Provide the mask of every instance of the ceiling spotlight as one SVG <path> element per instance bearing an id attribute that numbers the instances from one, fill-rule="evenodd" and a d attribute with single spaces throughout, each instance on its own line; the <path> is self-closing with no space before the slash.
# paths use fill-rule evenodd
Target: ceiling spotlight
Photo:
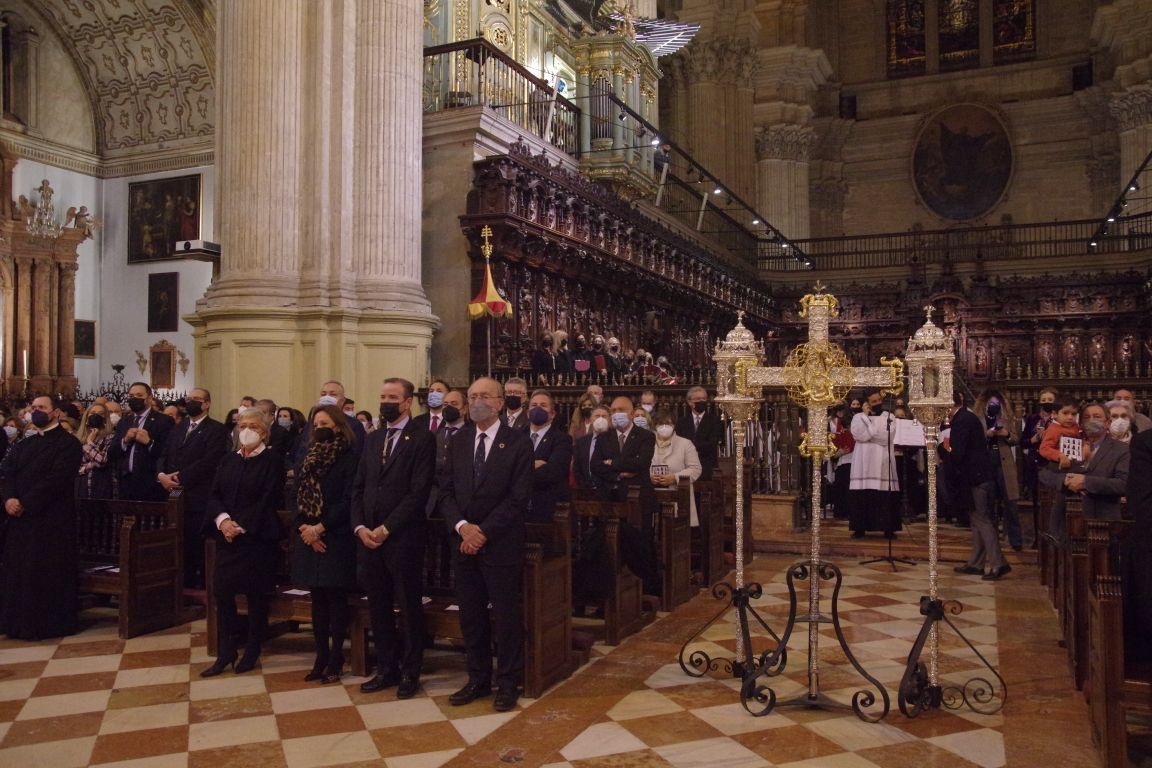
<path id="1" fill-rule="evenodd" d="M 660 138 L 657 136 L 651 140 L 651 145 L 654 146 L 658 146 L 661 142 Z"/>
<path id="2" fill-rule="evenodd" d="M 1096 248 L 1097 246 L 1097 241 L 1094 240 L 1090 241 L 1089 246 L 1091 248 Z"/>
<path id="3" fill-rule="evenodd" d="M 622 121 L 626 120 L 627 116 L 625 112 L 620 112 L 619 115 L 619 120 Z"/>
<path id="4" fill-rule="evenodd" d="M 723 193 L 723 188 L 719 185 L 713 190 L 713 194 L 719 195 L 719 194 Z"/>
<path id="5" fill-rule="evenodd" d="M 1140 187 L 1138 182 L 1134 182 L 1129 186 L 1128 191 L 1137 191 L 1141 188 Z"/>
<path id="6" fill-rule="evenodd" d="M 1107 217 L 1106 221 L 1112 223 L 1110 222 L 1115 222 L 1116 218 L 1115 214 L 1111 214 Z"/>
<path id="7" fill-rule="evenodd" d="M 752 220 L 752 224 L 754 225 L 758 225 L 761 223 L 760 220 L 761 219 L 756 218 Z"/>

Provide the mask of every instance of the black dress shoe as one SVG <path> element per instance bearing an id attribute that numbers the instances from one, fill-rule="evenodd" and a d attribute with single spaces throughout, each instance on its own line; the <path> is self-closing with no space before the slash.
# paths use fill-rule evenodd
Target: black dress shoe
<path id="1" fill-rule="evenodd" d="M 982 580 L 993 581 L 1001 578 L 1012 570 L 1011 565 L 1005 564 L 990 572 L 983 575 Z"/>
<path id="2" fill-rule="evenodd" d="M 360 685 L 360 691 L 363 693 L 374 693 L 389 688 L 394 687 L 400 682 L 399 676 L 394 673 L 388 673 L 384 674 L 377 674 L 369 680 Z"/>
<path id="3" fill-rule="evenodd" d="M 493 702 L 493 709 L 498 712 L 507 712 L 515 709 L 519 696 L 517 689 L 500 689 L 497 692 Z"/>
<path id="4" fill-rule="evenodd" d="M 449 704 L 456 706 L 462 706 L 468 704 L 477 699 L 486 697 L 492 694 L 492 690 L 490 684 L 485 683 L 483 684 L 469 681 L 464 687 L 449 696 Z"/>
<path id="5" fill-rule="evenodd" d="M 397 699 L 409 699 L 415 696 L 419 689 L 420 685 L 418 676 L 412 675 L 402 675 L 400 682 L 397 688 Z"/>
<path id="6" fill-rule="evenodd" d="M 972 575 L 979 575 L 983 573 L 982 569 L 967 565 L 954 567 L 956 573 Z"/>
<path id="7" fill-rule="evenodd" d="M 215 662 L 209 667 L 200 672 L 200 676 L 206 678 L 217 676 L 219 675 L 230 666 L 235 667 L 237 657 L 237 653 L 233 653 L 229 656 L 224 656 L 217 658 Z"/>

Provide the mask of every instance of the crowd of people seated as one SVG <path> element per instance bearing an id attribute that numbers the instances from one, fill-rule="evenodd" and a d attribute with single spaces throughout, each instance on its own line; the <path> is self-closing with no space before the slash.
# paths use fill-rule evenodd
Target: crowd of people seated
<path id="1" fill-rule="evenodd" d="M 419 689 L 423 654 L 422 575 L 427 525 L 443 525 L 454 538 L 453 566 L 468 659 L 469 683 L 449 699 L 457 706 L 493 694 L 497 712 L 515 707 L 524 664 L 520 603 L 526 522 L 551 522 L 558 504 L 570 499 L 574 489 L 605 502 L 639 498 L 642 513 L 631 565 L 650 595 L 660 593 L 653 533 L 657 489 L 708 478 L 716 467 L 723 428 L 704 387 L 689 388 L 682 418 L 659 406 L 654 391 L 606 400 L 601 386 L 590 383 L 573 412 L 563 413 L 552 393 L 518 377 L 499 382 L 482 376 L 464 390 L 433 380 L 419 416 L 413 383 L 396 377 L 384 380 L 375 412 L 357 407 L 338 381 L 324 382 L 307 411 L 248 396 L 232 409 L 219 408 L 206 388 L 194 388 L 179 402 L 158 402 L 149 384 L 133 382 L 123 399 L 103 395 L 88 403 L 39 397 L 14 409 L 1 439 L 0 492 L 7 514 L 0 560 L 0 634 L 31 640 L 76 632 L 78 552 L 75 534 L 77 501 L 102 498 L 164 503 L 177 490 L 183 498 L 185 587 L 200 590 L 211 577 L 217 602 L 218 656 L 201 676 L 247 672 L 258 665 L 267 623 L 268 601 L 287 538 L 292 583 L 310 591 L 316 659 L 305 680 L 324 684 L 340 680 L 350 622 L 349 595 L 366 593 L 377 657 L 375 673 L 360 687 L 367 694 L 395 687 L 397 698 L 411 698 Z M 215 540 L 214 571 L 205 574 L 205 538 Z M 246 600 L 247 619 L 238 612 L 238 597 Z M 693 494 L 692 525 L 698 517 Z"/>

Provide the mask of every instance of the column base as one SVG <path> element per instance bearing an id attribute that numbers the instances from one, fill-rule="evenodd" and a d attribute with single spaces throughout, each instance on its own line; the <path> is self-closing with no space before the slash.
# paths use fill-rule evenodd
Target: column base
<path id="1" fill-rule="evenodd" d="M 209 389 L 216 404 L 215 415 L 219 419 L 246 394 L 305 410 L 318 399 L 321 384 L 332 379 L 342 382 L 349 397 L 357 401 L 357 408 L 375 412 L 382 380 L 393 375 L 409 379 L 419 387 L 427 383 L 429 350 L 438 319 L 429 313 L 389 312 L 326 307 L 232 307 L 210 308 L 201 306 L 195 314 L 184 317 L 195 328 L 195 385 Z"/>

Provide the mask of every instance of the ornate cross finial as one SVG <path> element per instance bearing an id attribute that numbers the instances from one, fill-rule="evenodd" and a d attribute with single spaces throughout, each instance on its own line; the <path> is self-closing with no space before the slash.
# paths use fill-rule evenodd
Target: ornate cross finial
<path id="1" fill-rule="evenodd" d="M 826 286 L 823 285 L 821 281 L 818 280 L 815 284 L 813 289 L 817 295 L 822 294 L 826 290 Z"/>
<path id="2" fill-rule="evenodd" d="M 745 314 L 744 310 L 740 309 L 737 313 L 738 321 L 738 325 L 742 325 L 742 321 L 745 315 Z"/>
<path id="3" fill-rule="evenodd" d="M 493 250 L 490 240 L 493 233 L 491 227 L 486 224 L 481 231 L 481 237 L 483 238 L 484 242 L 481 247 L 481 251 L 485 258 L 485 259 L 489 259 Z"/>
<path id="4" fill-rule="evenodd" d="M 926 313 L 926 318 L 927 322 L 932 323 L 932 318 L 933 306 L 929 304 L 924 306 L 923 308 Z"/>

